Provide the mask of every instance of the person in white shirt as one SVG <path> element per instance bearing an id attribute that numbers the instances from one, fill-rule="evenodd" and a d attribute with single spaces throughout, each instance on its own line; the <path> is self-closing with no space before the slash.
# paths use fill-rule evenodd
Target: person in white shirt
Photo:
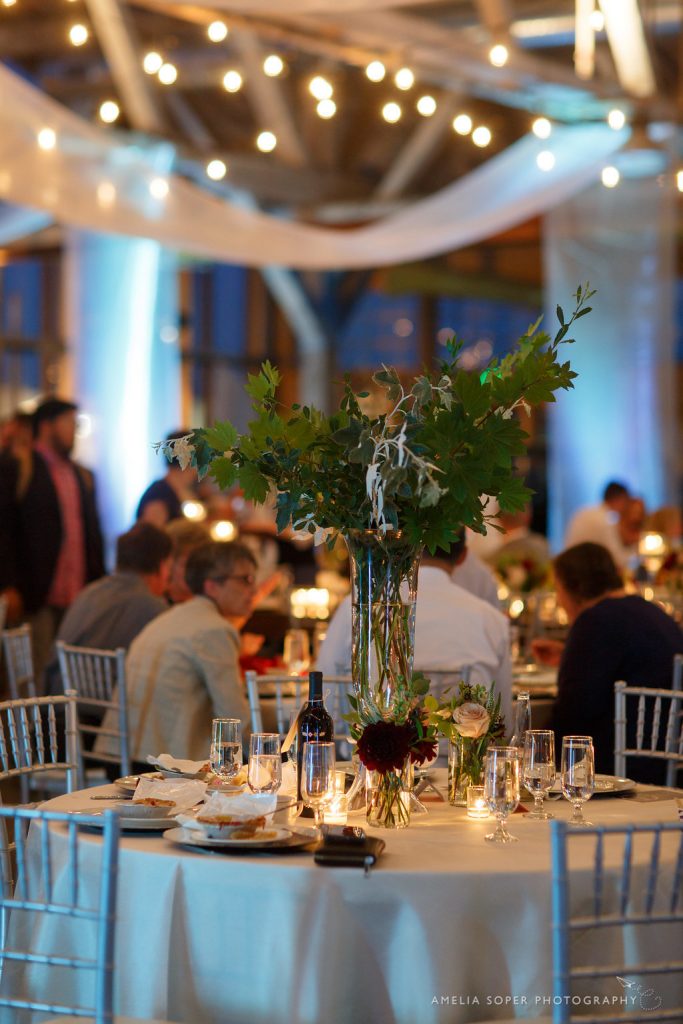
<path id="1" fill-rule="evenodd" d="M 564 550 L 586 542 L 602 545 L 609 550 L 619 568 L 623 569 L 626 565 L 628 554 L 619 536 L 619 519 L 628 507 L 631 497 L 628 489 L 624 484 L 617 481 L 610 481 L 604 489 L 602 502 L 597 505 L 580 508 L 571 519 L 567 528 L 564 540 Z"/>
<path id="2" fill-rule="evenodd" d="M 500 602 L 498 596 L 498 585 L 492 570 L 473 552 L 466 547 L 462 553 L 462 560 L 457 562 L 451 574 L 452 581 L 470 593 L 478 597 L 500 610 Z"/>
<path id="3" fill-rule="evenodd" d="M 423 672 L 453 670 L 453 682 L 458 680 L 457 670 L 470 666 L 470 682 L 490 686 L 493 681 L 501 698 L 501 708 L 509 732 L 512 724 L 512 676 L 509 625 L 504 615 L 451 580 L 451 574 L 464 546 L 464 540 L 451 545 L 449 553 L 438 552 L 435 557 L 424 551 L 418 575 L 418 595 L 416 615 L 414 668 Z M 347 596 L 339 606 L 331 622 L 317 658 L 316 667 L 326 675 L 348 671 L 351 661 L 351 596 Z"/>
<path id="4" fill-rule="evenodd" d="M 141 631 L 132 643 L 126 661 L 126 686 L 128 702 L 131 759 L 138 768 L 149 754 L 169 753 L 175 757 L 196 760 L 209 760 L 212 717 L 239 718 L 242 722 L 244 740 L 249 736 L 249 707 L 239 668 L 240 637 L 231 620 L 250 614 L 256 591 L 255 581 L 256 563 L 250 551 L 243 544 L 209 542 L 191 552 L 187 561 L 185 576 L 193 597 L 161 614 Z M 107 749 L 107 737 L 98 737 L 97 750 Z M 114 727 L 106 719 L 114 714 L 108 710 L 104 725 Z"/>

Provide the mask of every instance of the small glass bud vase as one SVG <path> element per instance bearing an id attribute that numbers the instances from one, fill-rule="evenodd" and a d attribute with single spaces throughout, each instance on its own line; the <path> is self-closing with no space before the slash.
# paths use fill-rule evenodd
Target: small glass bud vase
<path id="1" fill-rule="evenodd" d="M 390 770 L 385 772 L 368 771 L 366 777 L 366 820 L 368 825 L 381 828 L 396 829 L 408 827 L 410 823 L 412 782 L 413 778 L 413 767 L 409 754 L 402 770 Z"/>
<path id="2" fill-rule="evenodd" d="M 483 769 L 487 743 L 479 739 L 475 740 L 458 735 L 449 740 L 448 761 L 448 794 L 449 802 L 456 806 L 467 806 L 467 791 L 470 786 L 477 786 L 483 782 Z"/>

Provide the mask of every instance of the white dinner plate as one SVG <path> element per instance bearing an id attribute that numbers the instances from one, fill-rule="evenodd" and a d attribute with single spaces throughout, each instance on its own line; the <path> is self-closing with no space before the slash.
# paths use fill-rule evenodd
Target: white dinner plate
<path id="1" fill-rule="evenodd" d="M 127 802 L 121 805 L 121 813 L 119 817 L 119 825 L 122 831 L 161 831 L 167 829 L 174 818 L 167 814 L 163 815 L 139 817 L 131 817 L 126 812 L 130 811 L 131 804 Z M 95 809 L 83 808 L 67 812 L 75 817 L 84 816 L 90 816 L 103 819 L 99 821 L 88 822 L 94 827 L 104 826 L 104 809 L 99 806 Z M 119 807 L 115 806 L 105 808 L 117 811 Z"/>
<path id="2" fill-rule="evenodd" d="M 601 774 L 596 774 L 595 779 L 595 788 L 593 796 L 600 795 L 606 796 L 623 793 L 635 790 L 637 784 L 635 781 L 627 778 Z M 559 773 L 551 790 L 552 793 L 562 793 L 561 777 Z"/>
<path id="3" fill-rule="evenodd" d="M 164 838 L 181 845 L 197 846 L 203 848 L 263 848 L 292 838 L 292 833 L 287 829 L 281 828 L 264 830 L 249 837 L 240 839 L 231 837 L 221 839 L 208 837 L 200 831 L 187 829 L 181 827 L 172 829 L 164 833 Z"/>
<path id="4" fill-rule="evenodd" d="M 141 778 L 156 779 L 164 778 L 160 772 L 153 771 L 139 775 L 132 775 L 119 778 L 114 781 L 114 785 L 129 793 L 134 793 Z"/>

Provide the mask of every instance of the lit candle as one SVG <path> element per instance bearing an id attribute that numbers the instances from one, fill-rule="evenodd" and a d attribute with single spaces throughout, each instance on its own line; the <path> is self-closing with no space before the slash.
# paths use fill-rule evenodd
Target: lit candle
<path id="1" fill-rule="evenodd" d="M 467 789 L 467 817 L 475 819 L 487 819 L 489 816 L 489 810 L 484 795 L 484 786 L 469 786 Z"/>
<path id="2" fill-rule="evenodd" d="M 340 825 L 346 825 L 348 814 L 348 801 L 346 795 L 338 794 L 333 797 L 328 806 L 324 810 L 324 822 L 327 824 Z"/>

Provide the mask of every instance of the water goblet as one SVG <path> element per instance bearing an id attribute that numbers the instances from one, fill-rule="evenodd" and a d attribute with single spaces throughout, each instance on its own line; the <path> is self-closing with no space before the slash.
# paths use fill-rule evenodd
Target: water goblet
<path id="1" fill-rule="evenodd" d="M 247 783 L 250 790 L 255 793 L 274 793 L 280 788 L 282 780 L 282 765 L 280 749 L 280 736 L 275 733 L 255 733 L 250 736 L 250 748 Z"/>
<path id="2" fill-rule="evenodd" d="M 242 747 L 241 724 L 240 719 L 217 718 L 212 720 L 212 736 L 210 752 L 210 766 L 212 771 L 221 782 L 230 782 L 238 773 L 242 765 Z"/>
<path id="3" fill-rule="evenodd" d="M 301 775 L 301 791 L 304 804 L 313 809 L 316 829 L 320 827 L 323 807 L 333 799 L 335 792 L 335 742 L 306 742 L 303 747 L 303 755 Z"/>
<path id="4" fill-rule="evenodd" d="M 518 747 L 492 747 L 486 754 L 484 774 L 485 790 L 485 798 L 490 811 L 494 814 L 497 820 L 496 832 L 486 835 L 486 841 L 498 843 L 507 843 L 517 841 L 517 837 L 510 834 L 505 827 L 508 815 L 517 808 L 520 798 L 520 760 Z"/>
<path id="5" fill-rule="evenodd" d="M 582 805 L 592 796 L 595 786 L 594 752 L 592 736 L 564 736 L 562 743 L 561 766 L 562 793 L 573 806 L 573 812 L 568 824 L 579 826 L 591 827 L 592 823 L 583 816 Z"/>
<path id="6" fill-rule="evenodd" d="M 522 780 L 525 787 L 534 799 L 534 809 L 528 816 L 528 820 L 549 820 L 555 816 L 543 810 L 543 802 L 547 792 L 552 788 L 556 774 L 554 740 L 553 730 L 527 730 L 524 737 L 523 768 Z"/>

